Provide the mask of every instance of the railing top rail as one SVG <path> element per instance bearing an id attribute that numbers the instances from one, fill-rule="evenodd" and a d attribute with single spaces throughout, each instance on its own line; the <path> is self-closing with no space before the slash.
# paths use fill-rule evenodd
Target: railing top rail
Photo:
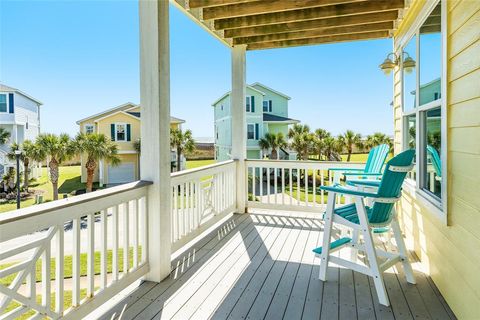
<path id="1" fill-rule="evenodd" d="M 362 167 L 366 164 L 362 162 L 356 162 L 334 161 L 324 161 L 302 160 L 270 160 L 272 159 L 267 160 L 261 159 L 263 160 L 259 160 L 247 159 L 246 162 L 247 166 L 252 164 L 261 166 L 264 165 L 275 165 L 280 166 L 284 165 L 288 166 L 303 165 L 313 166 L 330 167 L 332 168 L 337 167 Z"/>
<path id="2" fill-rule="evenodd" d="M 1 214 L 0 217 L 0 225 L 4 225 L 14 221 L 17 221 L 50 212 L 54 210 L 64 209 L 70 207 L 97 200 L 106 197 L 145 187 L 154 183 L 150 181 L 136 181 L 130 183 L 124 184 L 106 189 L 80 195 L 73 197 L 50 202 L 24 208 Z"/>
<path id="3" fill-rule="evenodd" d="M 352 161 L 348 162 L 344 161 L 329 161 L 301 160 L 285 160 L 279 159 L 281 160 L 271 159 L 247 159 L 244 161 L 251 163 L 266 163 L 270 162 L 279 163 L 312 163 L 325 164 L 329 164 L 334 165 L 342 163 L 343 164 L 352 164 L 356 165 L 365 164 L 365 162 L 356 162 Z"/>
<path id="4" fill-rule="evenodd" d="M 194 173 L 200 172 L 211 169 L 227 165 L 236 162 L 236 160 L 228 160 L 224 161 L 208 165 L 196 168 L 181 171 L 172 173 L 171 175 L 171 179 L 181 177 L 186 175 L 190 175 Z"/>

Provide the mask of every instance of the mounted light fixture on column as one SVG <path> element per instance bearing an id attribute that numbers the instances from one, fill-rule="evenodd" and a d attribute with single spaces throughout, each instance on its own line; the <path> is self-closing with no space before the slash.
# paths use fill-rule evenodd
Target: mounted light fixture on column
<path id="1" fill-rule="evenodd" d="M 393 53 L 389 53 L 383 63 L 379 65 L 379 68 L 383 71 L 385 75 L 389 75 L 393 70 L 394 68 L 400 64 L 400 58 L 396 54 L 392 52 Z M 402 64 L 404 69 L 407 74 L 411 73 L 414 69 L 416 64 L 415 59 L 414 61 L 407 52 L 402 52 L 403 63 Z M 393 60 L 390 58 L 393 57 Z"/>

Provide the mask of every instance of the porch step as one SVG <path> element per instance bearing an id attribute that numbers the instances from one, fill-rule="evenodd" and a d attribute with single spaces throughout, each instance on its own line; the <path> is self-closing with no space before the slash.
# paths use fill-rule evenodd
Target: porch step
<path id="1" fill-rule="evenodd" d="M 352 241 L 352 239 L 348 237 L 344 237 L 330 243 L 330 249 L 334 249 L 344 245 Z M 312 250 L 312 251 L 317 254 L 321 254 L 322 252 L 322 247 L 319 247 Z"/>

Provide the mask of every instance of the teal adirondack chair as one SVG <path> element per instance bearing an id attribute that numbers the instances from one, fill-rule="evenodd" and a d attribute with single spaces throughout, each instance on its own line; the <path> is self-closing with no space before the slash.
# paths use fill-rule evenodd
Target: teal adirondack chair
<path id="1" fill-rule="evenodd" d="M 349 177 L 376 178 L 380 177 L 382 174 L 382 170 L 390 148 L 387 144 L 382 144 L 370 150 L 364 169 L 344 168 L 329 168 L 329 171 L 333 171 L 336 177 L 334 182 L 338 183 L 341 175 L 343 174 L 348 179 Z"/>
<path id="2" fill-rule="evenodd" d="M 408 150 L 399 154 L 387 162 L 385 170 L 380 181 L 363 180 L 349 181 L 350 187 L 336 186 L 322 186 L 321 189 L 328 192 L 327 210 L 324 217 L 325 221 L 323 246 L 312 250 L 321 257 L 319 278 L 326 282 L 326 272 L 329 262 L 354 270 L 372 277 L 380 303 L 388 307 L 389 302 L 382 276 L 383 272 L 398 262 L 402 262 L 408 283 L 414 284 L 415 280 L 397 218 L 394 205 L 401 198 L 401 188 L 407 173 L 413 168 L 413 162 L 415 154 L 415 150 Z M 397 253 L 389 252 L 375 247 L 372 235 L 379 228 L 389 227 L 393 232 L 398 251 Z M 365 252 L 368 261 L 367 266 L 342 258 L 332 255 L 332 253 L 349 245 L 355 250 Z M 352 229 L 352 237 L 344 237 L 331 242 L 333 223 Z M 336 196 L 342 194 L 354 197 L 354 203 L 335 208 Z M 371 207 L 366 206 L 364 200 L 370 198 L 374 201 Z M 366 192 L 361 191 L 364 186 L 377 191 Z"/>
<path id="3" fill-rule="evenodd" d="M 427 151 L 430 156 L 432 164 L 436 174 L 436 178 L 439 180 L 440 180 L 442 176 L 441 167 L 441 162 L 440 157 L 437 151 L 433 146 L 429 145 L 427 145 Z"/>

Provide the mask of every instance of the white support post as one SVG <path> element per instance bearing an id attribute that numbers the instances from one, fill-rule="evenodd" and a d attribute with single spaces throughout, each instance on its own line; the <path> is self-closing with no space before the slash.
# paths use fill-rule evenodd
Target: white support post
<path id="1" fill-rule="evenodd" d="M 141 109 L 142 116 L 141 131 L 141 136 L 143 148 L 141 154 L 141 179 L 152 181 L 153 185 L 149 187 L 146 206 L 148 218 L 148 229 L 142 232 L 148 232 L 149 250 L 148 254 L 150 270 L 147 276 L 147 280 L 159 282 L 170 274 L 171 252 L 171 240 L 170 211 L 171 207 L 170 172 L 170 70 L 169 25 L 169 1 L 158 0 L 156 1 L 140 1 L 139 5 L 140 25 L 140 67 Z"/>
<path id="2" fill-rule="evenodd" d="M 232 48 L 232 91 L 231 95 L 232 121 L 232 158 L 239 161 L 237 162 L 236 185 L 236 203 L 237 213 L 245 213 L 246 209 L 246 171 L 245 167 L 246 151 L 246 113 L 245 108 L 246 100 L 246 45 L 240 45 Z"/>

